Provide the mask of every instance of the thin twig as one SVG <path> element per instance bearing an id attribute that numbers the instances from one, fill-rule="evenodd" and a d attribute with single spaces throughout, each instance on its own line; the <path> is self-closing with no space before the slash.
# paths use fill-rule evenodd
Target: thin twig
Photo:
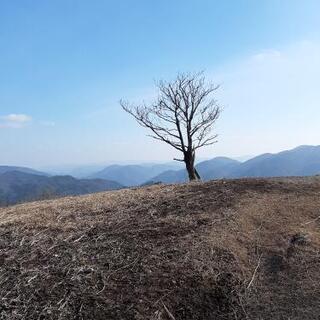
<path id="1" fill-rule="evenodd" d="M 164 308 L 170 318 L 170 319 L 175 320 L 176 320 L 174 316 L 172 314 L 168 309 L 164 303 L 163 301 L 162 303 Z"/>
<path id="2" fill-rule="evenodd" d="M 251 279 L 247 287 L 248 290 L 251 286 L 253 282 L 257 272 L 260 266 L 262 255 L 262 253 L 259 258 L 258 263 L 255 269 Z"/>
<path id="3" fill-rule="evenodd" d="M 303 224 L 301 225 L 307 225 L 312 223 L 315 222 L 320 219 L 320 216 L 319 216 L 314 219 Z"/>
<path id="4" fill-rule="evenodd" d="M 168 295 L 172 293 L 173 290 L 168 291 L 165 295 L 164 295 L 157 300 L 153 305 L 155 306 L 156 305 L 161 301 L 163 303 L 162 299 L 163 299 L 168 296 Z"/>

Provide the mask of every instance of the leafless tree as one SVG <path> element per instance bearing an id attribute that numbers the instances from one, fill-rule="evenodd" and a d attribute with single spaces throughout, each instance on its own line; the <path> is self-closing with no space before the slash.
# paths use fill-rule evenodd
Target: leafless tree
<path id="1" fill-rule="evenodd" d="M 213 127 L 221 112 L 221 108 L 217 103 L 216 99 L 213 97 L 219 87 L 207 82 L 202 72 L 197 74 L 179 74 L 174 81 L 170 82 L 161 81 L 157 83 L 158 91 L 158 96 L 155 102 L 148 105 L 144 103 L 136 106 L 122 100 L 120 102 L 123 109 L 134 117 L 140 125 L 151 130 L 152 134 L 150 136 L 155 139 L 165 142 L 183 154 L 183 159 L 173 159 L 185 162 L 190 181 L 200 179 L 200 177 L 195 167 L 195 155 L 198 148 L 214 144 L 218 135 L 212 132 Z"/>

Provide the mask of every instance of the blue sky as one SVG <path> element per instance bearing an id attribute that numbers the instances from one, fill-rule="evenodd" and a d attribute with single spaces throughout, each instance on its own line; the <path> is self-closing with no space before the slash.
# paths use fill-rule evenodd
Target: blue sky
<path id="1" fill-rule="evenodd" d="M 153 97 L 154 79 L 171 79 L 179 72 L 205 71 L 207 78 L 222 85 L 218 97 L 225 110 L 218 124 L 219 143 L 200 152 L 199 158 L 209 158 L 219 155 L 234 156 L 267 152 L 275 152 L 302 144 L 320 144 L 319 120 L 320 116 L 319 100 L 320 46 L 320 2 L 316 0 L 240 0 L 212 1 L 198 0 L 126 1 L 16 0 L 0 0 L 0 163 L 35 166 L 95 163 L 115 161 L 137 161 L 170 160 L 176 155 L 175 151 L 146 137 L 147 132 L 138 126 L 119 106 L 118 102 L 122 97 L 137 102 Z"/>

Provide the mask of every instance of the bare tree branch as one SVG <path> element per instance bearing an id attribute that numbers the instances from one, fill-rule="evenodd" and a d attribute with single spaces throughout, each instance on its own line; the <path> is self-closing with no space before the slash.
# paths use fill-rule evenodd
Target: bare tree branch
<path id="1" fill-rule="evenodd" d="M 221 108 L 214 97 L 215 92 L 219 89 L 219 85 L 207 84 L 202 72 L 195 74 L 179 74 L 174 81 L 170 82 L 161 81 L 157 83 L 159 94 L 155 102 L 148 106 L 144 104 L 136 106 L 132 106 L 128 102 L 121 100 L 120 103 L 123 109 L 134 117 L 140 125 L 152 131 L 152 138 L 165 142 L 177 150 L 183 153 L 183 160 L 175 159 L 176 160 L 185 162 L 189 175 L 190 180 L 197 179 L 199 176 L 194 166 L 195 160 L 195 151 L 202 147 L 211 145 L 217 142 L 217 134 L 212 133 L 214 125 L 221 113 Z"/>

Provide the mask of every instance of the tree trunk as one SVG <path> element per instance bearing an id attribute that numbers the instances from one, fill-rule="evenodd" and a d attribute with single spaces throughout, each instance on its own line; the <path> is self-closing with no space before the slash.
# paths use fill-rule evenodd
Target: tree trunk
<path id="1" fill-rule="evenodd" d="M 194 165 L 195 159 L 195 157 L 194 152 L 187 151 L 184 155 L 184 160 L 190 181 L 199 180 L 201 179 Z"/>

